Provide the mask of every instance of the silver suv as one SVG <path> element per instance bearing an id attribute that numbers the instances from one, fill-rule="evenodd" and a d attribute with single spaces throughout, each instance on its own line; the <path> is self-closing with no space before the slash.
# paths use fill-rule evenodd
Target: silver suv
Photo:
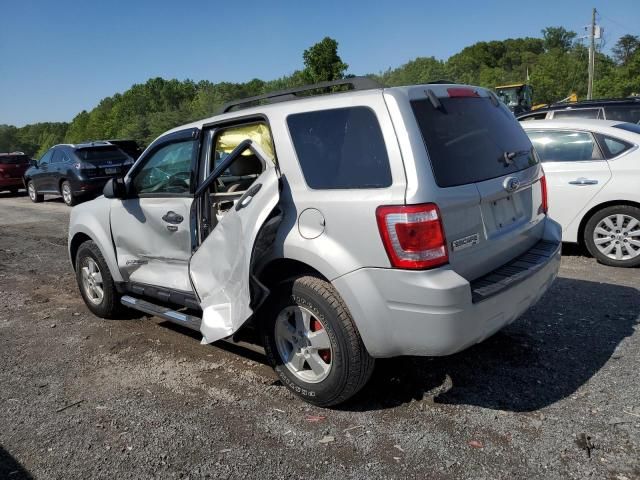
<path id="1" fill-rule="evenodd" d="M 556 277 L 560 261 L 561 228 L 547 217 L 546 188 L 543 173 L 531 143 L 509 110 L 489 90 L 445 83 L 382 89 L 367 79 L 354 78 L 255 97 L 226 105 L 219 115 L 168 131 L 150 145 L 123 179 L 113 179 L 106 185 L 103 196 L 72 209 L 69 231 L 69 252 L 82 295 L 89 309 L 100 317 L 117 317 L 123 305 L 200 331 L 205 344 L 224 339 L 239 342 L 255 334 L 284 385 L 309 402 L 323 406 L 337 405 L 351 397 L 367 383 L 377 358 L 403 355 L 446 356 L 481 341 L 516 319 L 540 298 Z"/>

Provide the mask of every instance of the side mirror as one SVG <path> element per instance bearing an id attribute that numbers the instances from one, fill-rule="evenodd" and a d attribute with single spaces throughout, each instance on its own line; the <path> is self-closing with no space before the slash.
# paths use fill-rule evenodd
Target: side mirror
<path id="1" fill-rule="evenodd" d="M 39 166 L 38 165 L 38 164 L 37 160 L 33 159 L 31 159 L 29 160 L 30 166 L 35 167 Z"/>
<path id="2" fill-rule="evenodd" d="M 103 188 L 103 195 L 107 198 L 113 199 L 114 198 L 123 199 L 126 195 L 126 190 L 124 180 L 123 178 L 110 178 Z"/>

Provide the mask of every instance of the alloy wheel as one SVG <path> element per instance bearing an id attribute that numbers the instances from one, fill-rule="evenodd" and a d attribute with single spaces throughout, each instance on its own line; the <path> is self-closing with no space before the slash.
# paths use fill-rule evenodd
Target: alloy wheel
<path id="1" fill-rule="evenodd" d="M 27 187 L 29 198 L 33 201 L 35 201 L 36 197 L 36 193 L 34 185 L 30 182 L 29 184 L 28 182 L 28 189 Z"/>
<path id="2" fill-rule="evenodd" d="M 333 353 L 329 336 L 321 321 L 307 308 L 299 306 L 288 306 L 278 314 L 275 324 L 275 341 L 278 352 L 283 363 L 290 372 L 299 379 L 308 383 L 318 383 L 326 379 L 330 372 L 332 365 Z"/>
<path id="3" fill-rule="evenodd" d="M 602 254 L 613 260 L 629 260 L 637 257 L 640 253 L 640 220 L 629 215 L 625 214 L 612 214 L 602 219 L 597 225 L 593 233 L 593 240 L 596 247 Z"/>
<path id="4" fill-rule="evenodd" d="M 69 205 L 72 201 L 72 195 L 71 191 L 70 186 L 67 182 L 62 185 L 62 195 L 65 203 Z"/>
<path id="5" fill-rule="evenodd" d="M 86 296 L 90 302 L 96 305 L 100 305 L 104 297 L 104 289 L 102 275 L 98 265 L 92 257 L 85 257 L 82 263 L 81 272 L 81 279 L 83 288 Z"/>

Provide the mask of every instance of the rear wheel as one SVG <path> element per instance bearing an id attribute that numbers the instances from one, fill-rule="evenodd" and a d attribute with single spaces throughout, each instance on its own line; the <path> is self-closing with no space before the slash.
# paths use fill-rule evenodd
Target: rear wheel
<path id="1" fill-rule="evenodd" d="M 609 266 L 626 267 L 632 267 L 640 265 L 640 208 L 627 205 L 617 205 L 602 209 L 594 214 L 588 221 L 585 227 L 584 236 L 585 244 L 591 255 L 595 257 L 598 261 Z"/>
<path id="2" fill-rule="evenodd" d="M 288 388 L 308 402 L 321 406 L 333 406 L 345 401 L 357 393 L 367 382 L 373 371 L 374 359 L 369 356 L 352 319 L 341 298 L 329 282 L 313 276 L 301 276 L 281 284 L 266 307 L 267 318 L 263 328 L 263 341 L 268 358 L 282 381 Z"/>
<path id="3" fill-rule="evenodd" d="M 97 245 L 92 241 L 87 241 L 80 245 L 76 257 L 76 278 L 82 296 L 88 308 L 96 315 L 103 318 L 115 318 L 123 309 L 120 303 L 120 298 L 105 260 Z"/>
<path id="4" fill-rule="evenodd" d="M 43 202 L 44 198 L 44 195 L 42 194 L 37 193 L 37 191 L 33 182 L 34 181 L 29 181 L 27 185 L 27 190 L 29 197 L 30 198 L 32 202 L 37 203 Z"/>
<path id="5" fill-rule="evenodd" d="M 69 206 L 74 206 L 77 202 L 77 198 L 73 195 L 71 185 L 68 181 L 63 181 L 61 185 L 61 192 L 64 202 Z"/>

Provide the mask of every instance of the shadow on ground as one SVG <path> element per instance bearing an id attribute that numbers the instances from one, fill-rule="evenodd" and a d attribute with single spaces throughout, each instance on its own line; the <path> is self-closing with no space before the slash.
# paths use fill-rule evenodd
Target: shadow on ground
<path id="1" fill-rule="evenodd" d="M 21 480 L 29 480 L 33 479 L 30 473 L 0 445 L 0 479 Z"/>
<path id="2" fill-rule="evenodd" d="M 365 390 L 342 408 L 348 410 L 363 411 L 387 408 L 428 397 L 436 404 L 472 405 L 486 408 L 520 412 L 537 410 L 569 396 L 601 369 L 612 356 L 619 343 L 633 332 L 640 315 L 640 295 L 637 289 L 609 284 L 564 278 L 559 278 L 539 303 L 514 323 L 484 342 L 452 356 L 432 358 L 406 357 L 378 361 L 376 371 Z"/>

